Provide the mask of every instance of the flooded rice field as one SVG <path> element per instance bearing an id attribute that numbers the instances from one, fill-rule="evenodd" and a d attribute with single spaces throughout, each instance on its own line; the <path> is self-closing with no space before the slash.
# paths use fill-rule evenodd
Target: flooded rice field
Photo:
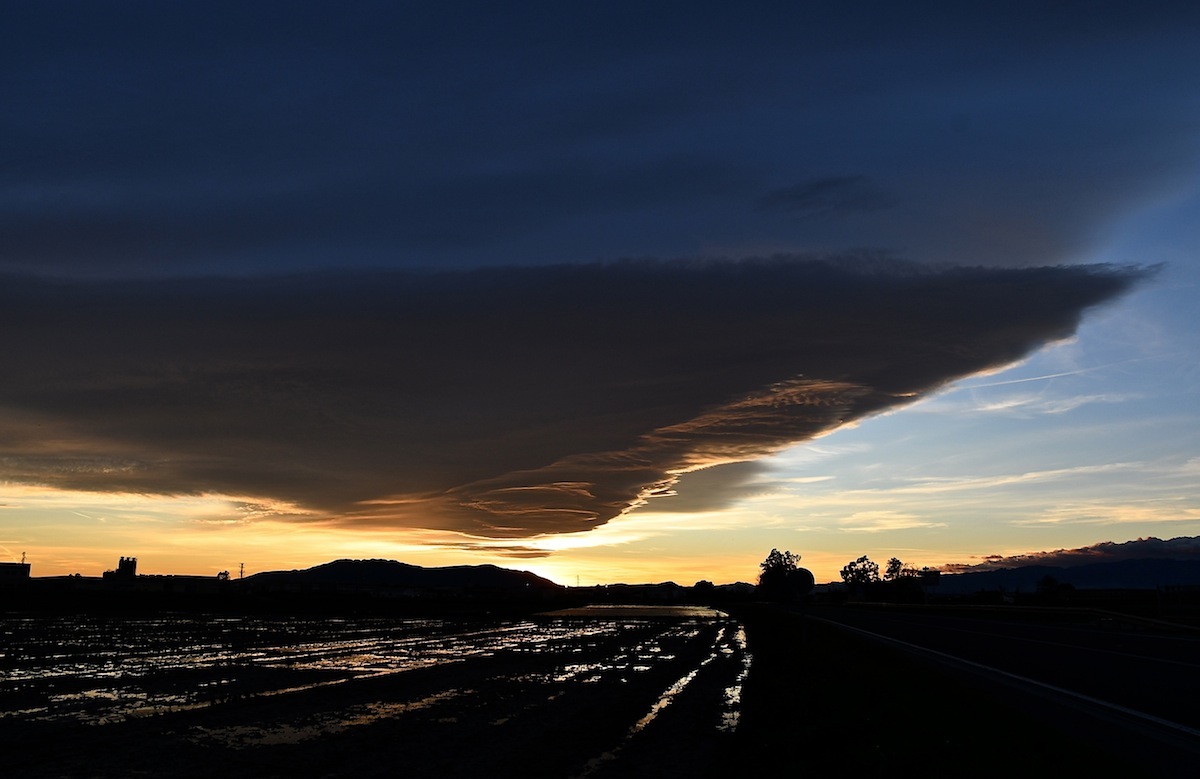
<path id="1" fill-rule="evenodd" d="M 24 776 L 152 776 L 156 775 L 295 776 L 469 775 L 590 776 L 670 775 L 691 765 L 691 775 L 706 775 L 739 722 L 742 686 L 751 663 L 741 625 L 719 613 L 598 612 L 517 620 L 349 619 L 172 616 L 152 618 L 10 616 L 0 619 L 0 745 L 9 767 Z"/>

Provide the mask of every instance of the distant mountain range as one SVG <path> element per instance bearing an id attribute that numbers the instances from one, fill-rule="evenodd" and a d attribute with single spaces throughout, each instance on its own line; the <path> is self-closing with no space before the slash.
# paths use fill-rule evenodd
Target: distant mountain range
<path id="1" fill-rule="evenodd" d="M 276 590 L 293 589 L 337 589 L 344 588 L 385 590 L 462 591 L 518 591 L 529 592 L 562 590 L 560 585 L 529 572 L 501 568 L 493 565 L 457 566 L 429 568 L 388 560 L 351 560 L 343 559 L 301 570 L 266 572 L 255 574 L 243 580 L 243 585 L 252 589 Z"/>
<path id="2" fill-rule="evenodd" d="M 252 575 L 241 581 L 241 586 L 258 591 L 373 591 L 381 593 L 402 591 L 458 593 L 473 592 L 547 594 L 568 589 L 530 572 L 502 568 L 492 565 L 466 565 L 430 568 L 388 560 L 339 560 L 303 570 L 265 572 Z M 1035 592 L 1046 576 L 1079 589 L 1155 589 L 1168 586 L 1200 586 L 1200 559 L 1132 559 L 1068 566 L 1034 565 L 943 574 L 934 592 L 940 595 L 970 594 L 981 591 Z M 666 597 L 669 593 L 656 591 L 670 587 L 682 593 L 683 588 L 668 583 L 654 586 L 611 585 L 602 588 L 610 599 L 632 589 L 645 600 L 651 593 L 643 591 L 653 588 L 658 596 Z"/>
<path id="3" fill-rule="evenodd" d="M 1126 560 L 1200 560 L 1200 537 L 1177 537 L 1165 540 L 1150 536 L 1125 542 L 1101 542 L 1085 547 L 1028 553 L 1010 556 L 990 555 L 977 562 L 966 564 L 952 564 L 941 567 L 945 573 L 973 573 L 992 570 L 1009 569 L 1040 565 L 1045 566 L 1075 567 L 1097 563 L 1114 562 Z"/>
<path id="4" fill-rule="evenodd" d="M 1060 584 L 1068 584 L 1078 589 L 1154 589 L 1170 586 L 1200 586 L 1200 560 L 1150 559 L 1132 559 L 1072 566 L 1035 565 L 943 575 L 934 592 L 940 595 L 968 594 L 983 591 L 1034 592 L 1045 577 L 1052 577 Z"/>

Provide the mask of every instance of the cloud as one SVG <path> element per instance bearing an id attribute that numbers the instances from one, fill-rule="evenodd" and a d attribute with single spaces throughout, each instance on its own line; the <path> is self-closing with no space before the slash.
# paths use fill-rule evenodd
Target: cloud
<path id="1" fill-rule="evenodd" d="M 942 527 L 945 523 L 930 522 L 917 515 L 890 510 L 856 512 L 845 518 L 838 520 L 837 530 L 848 532 L 879 532 L 932 527 Z"/>
<path id="2" fill-rule="evenodd" d="M 775 190 L 761 197 L 755 205 L 758 212 L 783 212 L 799 218 L 839 219 L 858 213 L 871 212 L 890 208 L 898 204 L 898 199 L 878 187 L 866 176 L 842 176 L 814 179 L 789 187 Z"/>
<path id="3" fill-rule="evenodd" d="M 209 174 L 186 173 L 165 182 L 146 181 L 133 185 L 101 180 L 72 185 L 0 192 L 0 264 L 16 268 L 103 268 L 128 274 L 132 270 L 162 272 L 166 267 L 204 263 L 220 257 L 248 257 L 263 251 L 275 253 L 270 263 L 291 267 L 327 266 L 332 256 L 344 261 L 352 254 L 357 264 L 392 264 L 396 257 L 418 252 L 426 258 L 442 250 L 471 251 L 585 215 L 650 208 L 666 203 L 687 207 L 737 185 L 747 176 L 727 163 L 694 155 L 666 155 L 650 162 L 605 161 L 531 162 L 522 171 L 443 172 L 435 179 L 398 181 L 376 169 L 330 173 L 324 163 L 310 162 L 314 169 L 284 177 L 230 174 L 222 187 L 214 184 Z M 280 247 L 288 247 L 289 257 L 280 257 Z"/>
<path id="4" fill-rule="evenodd" d="M 1046 509 L 1041 515 L 1032 518 L 1013 521 L 1014 525 L 1029 526 L 1088 524 L 1138 524 L 1143 526 L 1154 523 L 1184 522 L 1193 523 L 1200 521 L 1200 508 L 1181 504 L 1179 498 L 1168 498 L 1160 500 L 1128 501 L 1096 500 L 1057 506 Z"/>
<path id="5" fill-rule="evenodd" d="M 1117 393 L 1099 394 L 1093 393 L 1053 398 L 1049 398 L 1039 394 L 1014 394 L 995 400 L 977 402 L 972 409 L 981 412 L 998 412 L 1021 416 L 1049 415 L 1066 413 L 1090 404 L 1101 403 L 1122 403 L 1138 399 L 1139 395 L 1127 393 Z"/>
<path id="6" fill-rule="evenodd" d="M 916 482 L 908 486 L 895 488 L 890 492 L 908 494 L 931 494 L 963 491 L 988 490 L 1015 484 L 1053 481 L 1100 474 L 1134 470 L 1144 467 L 1142 463 L 1132 462 L 1118 462 L 1095 465 L 1076 466 L 1067 468 L 978 477 L 928 477 L 910 480 Z"/>
<path id="7" fill-rule="evenodd" d="M 957 378 L 1007 362 L 1074 331 L 1084 310 L 1126 290 L 1140 274 L 1103 268 L 959 269 L 936 271 L 898 263 L 791 259 L 736 262 L 643 262 L 432 273 L 345 273 L 234 280 L 56 281 L 10 276 L 0 286 L 0 326 L 7 340 L 0 371 L 0 480 L 102 493 L 233 496 L 251 518 L 265 507 L 293 507 L 295 522 L 336 521 L 355 528 L 420 527 L 504 540 L 589 530 L 675 487 L 681 476 L 720 465 L 723 469 L 686 477 L 674 502 L 691 510 L 718 507 L 743 494 L 757 475 L 753 460 L 871 414 L 911 402 Z"/>
<path id="8" fill-rule="evenodd" d="M 1010 556 L 996 555 L 986 556 L 981 563 L 953 564 L 942 566 L 942 570 L 957 573 L 995 570 L 1034 565 L 1070 567 L 1097 563 L 1144 559 L 1179 560 L 1200 560 L 1200 537 L 1180 537 L 1164 540 L 1153 537 L 1147 537 L 1121 543 L 1103 542 L 1085 547 L 1038 552 Z"/>
<path id="9" fill-rule="evenodd" d="M 735 16 L 714 4 L 693 4 L 684 20 L 675 8 L 648 3 L 626 14 L 578 3 L 529 3 L 520 10 L 438 3 L 371 4 L 333 12 L 327 3 L 293 0 L 285 20 L 270 6 L 215 0 L 203 5 L 63 2 L 27 4 L 0 32 L 0 48 L 8 57 L 0 95 L 6 110 L 0 129 L 0 267 L 9 271 L 174 276 L 345 267 L 530 264 L 650 255 L 688 255 L 715 245 L 839 250 L 848 246 L 879 246 L 931 261 L 1045 264 L 1086 256 L 1122 217 L 1179 186 L 1196 162 L 1198 62 L 1193 54 L 1197 11 L 1188 4 L 1141 15 L 1101 8 L 962 9 L 948 2 L 935 13 L 916 15 L 887 3 L 848 7 L 782 4 Z M 746 210 L 756 200 L 770 218 L 748 219 Z"/>
<path id="10" fill-rule="evenodd" d="M 771 470 L 761 462 L 749 461 L 738 461 L 713 466 L 680 474 L 669 487 L 661 492 L 648 495 L 647 510 L 659 512 L 686 513 L 711 511 L 730 506 L 739 500 L 769 492 L 776 486 L 775 482 L 762 479 Z"/>

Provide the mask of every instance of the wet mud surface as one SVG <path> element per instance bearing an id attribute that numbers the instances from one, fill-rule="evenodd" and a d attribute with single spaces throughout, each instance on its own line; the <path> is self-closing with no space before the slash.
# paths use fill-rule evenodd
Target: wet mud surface
<path id="1" fill-rule="evenodd" d="M 12 774 L 30 777 L 205 776 L 262 777 L 419 776 L 511 776 L 582 777 L 716 775 L 724 764 L 741 715 L 741 691 L 751 664 L 742 627 L 732 619 L 708 616 L 660 619 L 615 617 L 517 619 L 498 622 L 384 619 L 345 620 L 169 617 L 154 619 L 8 618 L 0 622 L 0 745 Z"/>

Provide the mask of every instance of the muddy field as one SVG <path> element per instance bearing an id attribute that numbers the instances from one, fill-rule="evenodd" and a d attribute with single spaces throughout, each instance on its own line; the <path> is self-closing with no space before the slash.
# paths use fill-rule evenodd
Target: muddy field
<path id="1" fill-rule="evenodd" d="M 736 621 L 717 615 L 603 613 L 489 622 L 418 619 L 280 619 L 178 616 L 152 618 L 10 617 L 0 620 L 0 746 L 12 776 L 140 776 L 332 777 L 341 776 L 620 776 L 709 775 L 723 765 L 741 714 L 741 693 L 751 662 L 743 629 Z"/>

